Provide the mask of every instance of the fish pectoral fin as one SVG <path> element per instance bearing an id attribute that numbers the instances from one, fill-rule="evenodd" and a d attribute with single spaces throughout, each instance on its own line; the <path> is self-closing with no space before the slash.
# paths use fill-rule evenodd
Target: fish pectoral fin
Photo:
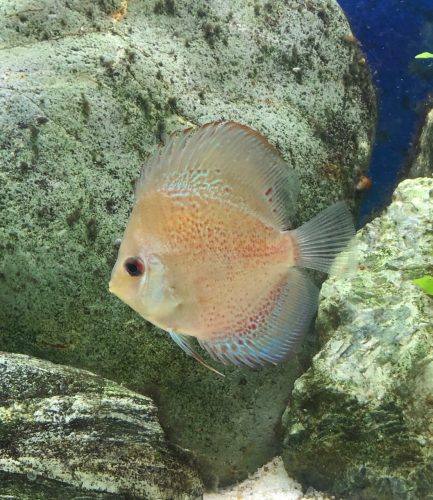
<path id="1" fill-rule="evenodd" d="M 225 378 L 225 375 L 215 369 L 207 364 L 205 362 L 193 349 L 188 338 L 188 336 L 180 334 L 170 331 L 169 334 L 173 341 L 186 353 L 197 361 L 202 365 L 207 368 L 211 371 Z"/>
<path id="2" fill-rule="evenodd" d="M 256 317 L 252 322 L 250 318 L 246 318 L 239 330 L 216 335 L 214 340 L 199 340 L 201 347 L 208 351 L 212 358 L 226 364 L 232 363 L 239 366 L 247 366 L 252 368 L 268 364 L 276 364 L 292 356 L 297 352 L 303 338 L 310 326 L 318 305 L 318 290 L 310 280 L 301 270 L 294 268 L 289 268 L 286 274 L 264 298 L 262 307 L 256 313 Z"/>

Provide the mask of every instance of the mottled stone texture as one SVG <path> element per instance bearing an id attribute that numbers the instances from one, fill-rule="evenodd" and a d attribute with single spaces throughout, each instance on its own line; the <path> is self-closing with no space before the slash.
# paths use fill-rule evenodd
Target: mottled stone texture
<path id="1" fill-rule="evenodd" d="M 133 183 L 147 154 L 172 131 L 218 119 L 234 119 L 258 129 L 277 146 L 302 179 L 298 220 L 304 220 L 332 201 L 343 198 L 353 202 L 354 181 L 367 167 L 375 118 L 375 98 L 367 68 L 345 18 L 334 0 L 284 0 L 249 2 L 242 0 L 143 1 L 135 0 L 10 0 L 0 3 L 0 324 L 0 349 L 39 356 L 94 371 L 157 399 L 161 421 L 173 441 L 196 452 L 206 478 L 228 482 L 245 476 L 271 458 L 280 445 L 276 433 L 293 381 L 302 370 L 298 361 L 257 371 L 227 367 L 225 380 L 204 369 L 174 346 L 164 333 L 152 327 L 108 293 L 107 285 L 117 252 L 116 241 L 122 235 L 133 200 Z"/>
<path id="2" fill-rule="evenodd" d="M 393 202 L 384 213 L 361 230 L 357 236 L 360 257 L 358 274 L 351 280 L 329 279 L 322 288 L 322 299 L 316 324 L 322 347 L 314 359 L 312 366 L 295 384 L 292 401 L 283 418 L 285 431 L 284 458 L 287 471 L 304 483 L 345 498 L 358 499 L 432 499 L 433 480 L 433 300 L 411 281 L 433 271 L 433 179 L 421 178 L 402 182 L 394 194 Z"/>
<path id="3" fill-rule="evenodd" d="M 192 499 L 201 498 L 202 486 L 197 474 L 189 464 L 188 455 L 181 450 L 174 450 L 168 445 L 158 421 L 156 408 L 150 399 L 132 392 L 114 383 L 88 372 L 21 355 L 0 353 L 0 495 L 12 495 L 18 499 L 53 498 L 101 498 Z"/>
<path id="4" fill-rule="evenodd" d="M 416 155 L 409 172 L 409 177 L 413 178 L 420 177 L 433 177 L 433 110 L 430 110 L 426 116 L 426 118 L 420 134 L 416 148 Z"/>

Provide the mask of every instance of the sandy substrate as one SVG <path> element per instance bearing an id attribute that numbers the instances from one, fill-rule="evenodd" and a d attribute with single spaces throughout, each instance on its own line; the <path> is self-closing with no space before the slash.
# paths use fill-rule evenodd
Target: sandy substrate
<path id="1" fill-rule="evenodd" d="M 283 465 L 281 457 L 277 457 L 261 468 L 253 475 L 248 479 L 232 487 L 217 492 L 207 493 L 204 494 L 204 500 L 300 500 L 305 499 L 328 500 L 333 498 L 316 491 L 311 488 L 304 494 L 303 494 L 301 485 L 294 480 L 288 477 Z"/>

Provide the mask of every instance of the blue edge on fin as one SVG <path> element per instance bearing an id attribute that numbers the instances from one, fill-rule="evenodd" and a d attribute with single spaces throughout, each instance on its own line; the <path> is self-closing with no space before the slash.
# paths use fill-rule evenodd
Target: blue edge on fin
<path id="1" fill-rule="evenodd" d="M 308 329 L 317 310 L 318 302 L 318 290 L 310 280 L 302 271 L 293 268 L 287 271 L 287 279 L 283 287 L 278 301 L 274 308 L 273 313 L 262 326 L 260 335 L 252 337 L 248 335 L 241 337 L 235 334 L 221 337 L 211 341 L 198 340 L 201 347 L 206 350 L 213 359 L 224 364 L 234 364 L 238 366 L 258 367 L 267 364 L 276 364 L 296 353 L 303 337 Z M 202 358 L 196 353 L 191 345 L 189 336 L 169 331 L 171 337 L 186 353 L 211 370 L 219 374 L 216 370 L 206 364 Z"/>

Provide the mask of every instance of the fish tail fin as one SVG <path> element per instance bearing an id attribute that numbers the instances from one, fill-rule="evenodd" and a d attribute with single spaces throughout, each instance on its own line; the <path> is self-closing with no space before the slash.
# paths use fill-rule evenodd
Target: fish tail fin
<path id="1" fill-rule="evenodd" d="M 351 241 L 355 234 L 353 219 L 348 207 L 344 202 L 338 202 L 325 209 L 309 221 L 296 230 L 290 231 L 290 235 L 293 239 L 298 250 L 295 265 L 337 275 L 347 274 L 347 267 L 356 266 L 356 254 L 354 245 Z M 338 259 L 337 257 L 340 253 L 344 253 Z"/>
<path id="2" fill-rule="evenodd" d="M 170 336 L 175 343 L 185 352 L 192 357 L 202 365 L 211 371 L 225 378 L 225 375 L 218 371 L 214 368 L 207 364 L 193 349 L 187 336 L 173 332 L 169 332 Z"/>

